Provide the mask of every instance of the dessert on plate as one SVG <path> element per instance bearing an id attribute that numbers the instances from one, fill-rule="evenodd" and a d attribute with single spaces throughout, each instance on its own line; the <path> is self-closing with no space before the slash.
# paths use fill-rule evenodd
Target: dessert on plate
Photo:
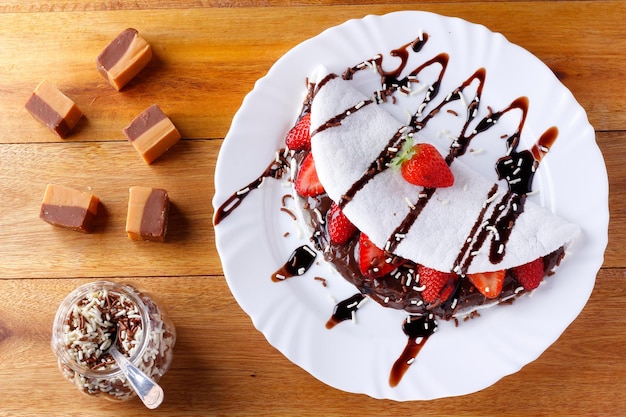
<path id="1" fill-rule="evenodd" d="M 452 91 L 439 91 L 449 58 L 444 52 L 416 67 L 406 68 L 409 57 L 418 53 L 429 37 L 424 33 L 389 53 L 402 62 L 390 71 L 381 54 L 337 74 L 319 66 L 307 80 L 306 96 L 296 121 L 275 159 L 259 177 L 236 192 L 215 211 L 214 224 L 218 224 L 268 177 L 283 178 L 293 183 L 293 196 L 300 202 L 297 218 L 309 228 L 315 251 L 306 244 L 296 249 L 289 260 L 271 277 L 275 282 L 304 274 L 319 252 L 356 289 L 355 295 L 339 303 L 325 326 L 330 329 L 354 315 L 366 297 L 384 306 L 406 311 L 408 316 L 402 327 L 409 341 L 390 372 L 389 385 L 396 386 L 427 340 L 437 330 L 437 321 L 473 317 L 477 309 L 505 303 L 533 290 L 559 265 L 572 241 L 577 237 L 580 228 L 530 200 L 534 174 L 558 136 L 558 127 L 552 127 L 540 134 L 531 148 L 521 150 L 520 139 L 530 102 L 525 96 L 516 98 L 500 110 L 481 103 L 481 93 L 487 76 L 484 68 L 478 68 Z M 488 179 L 463 161 L 479 150 L 475 144 L 486 139 L 500 143 L 503 151 L 494 164 L 498 179 Z M 374 74 L 381 82 L 371 96 L 366 96 L 352 84 L 365 73 Z M 388 107 L 409 106 L 405 121 L 387 111 Z M 511 132 L 496 130 L 499 120 L 516 120 Z M 443 124 L 450 127 L 435 132 L 430 126 Z"/>
<path id="2" fill-rule="evenodd" d="M 493 183 L 463 163 L 463 154 L 471 141 L 462 136 L 446 142 L 447 149 L 440 145 L 442 141 L 422 135 L 418 124 L 403 124 L 336 74 L 323 72 L 313 84 L 309 116 L 302 116 L 310 131 L 310 144 L 303 147 L 291 145 L 298 152 L 307 153 L 295 177 L 295 191 L 309 215 L 315 244 L 364 293 L 389 306 L 413 312 L 432 312 L 439 317 L 448 318 L 456 312 L 536 288 L 545 273 L 549 273 L 564 255 L 564 248 L 578 233 L 579 228 L 525 198 L 532 188 L 532 176 L 556 133 L 550 128 L 531 150 L 518 150 L 514 140 L 509 141 L 496 165 L 502 181 Z M 338 216 L 348 225 L 336 227 Z M 313 169 L 318 181 L 310 179 Z M 356 260 L 359 268 L 350 270 Z M 471 297 L 477 291 L 483 297 Z"/>

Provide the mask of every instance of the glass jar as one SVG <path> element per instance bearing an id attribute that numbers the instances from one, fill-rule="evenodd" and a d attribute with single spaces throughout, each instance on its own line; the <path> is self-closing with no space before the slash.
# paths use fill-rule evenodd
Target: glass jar
<path id="1" fill-rule="evenodd" d="M 136 394 L 107 350 L 114 340 L 116 327 L 118 330 L 117 348 L 136 365 L 155 381 L 159 380 L 169 368 L 173 357 L 173 350 L 176 339 L 175 327 L 156 302 L 146 295 L 129 285 L 105 281 L 98 281 L 80 286 L 67 296 L 58 309 L 54 321 L 51 340 L 52 348 L 57 357 L 60 370 L 65 378 L 76 385 L 78 389 L 87 394 L 114 400 L 125 400 L 133 398 Z"/>

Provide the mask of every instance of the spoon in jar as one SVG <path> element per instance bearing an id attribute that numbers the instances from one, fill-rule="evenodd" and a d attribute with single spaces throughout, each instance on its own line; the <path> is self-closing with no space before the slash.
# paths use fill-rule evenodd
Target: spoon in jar
<path id="1" fill-rule="evenodd" d="M 124 374 L 134 390 L 148 409 L 156 409 L 162 402 L 164 398 L 163 389 L 155 382 L 128 359 L 125 355 L 121 353 L 117 347 L 119 329 L 116 327 L 111 344 L 107 351 L 112 356 L 122 372 Z"/>

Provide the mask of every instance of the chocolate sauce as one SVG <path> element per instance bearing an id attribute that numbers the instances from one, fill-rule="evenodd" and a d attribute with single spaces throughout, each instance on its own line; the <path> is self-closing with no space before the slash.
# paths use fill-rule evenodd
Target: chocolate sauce
<path id="1" fill-rule="evenodd" d="M 480 228 L 472 246 L 471 247 L 464 262 L 459 264 L 460 272 L 457 268 L 457 272 L 465 273 L 469 267 L 474 258 L 473 254 L 479 251 L 491 237 L 491 249 L 493 249 L 494 245 L 498 245 L 495 251 L 504 253 L 506 243 L 510 234 L 515 220 L 521 213 L 521 207 L 515 210 L 512 209 L 516 206 L 512 202 L 512 198 L 519 202 L 519 196 L 515 197 L 515 195 L 507 192 L 502 198 L 489 204 L 498 207 L 508 207 L 504 212 L 504 216 L 502 211 L 494 209 L 491 216 L 484 221 L 485 226 Z M 490 261 L 495 264 L 497 254 L 492 254 L 493 250 L 490 250 Z M 478 218 L 473 228 L 479 223 Z"/>
<path id="2" fill-rule="evenodd" d="M 547 130 L 542 135 L 531 149 L 531 152 L 535 161 L 540 162 L 550 149 L 556 140 L 558 136 L 558 129 L 555 125 Z"/>
<path id="3" fill-rule="evenodd" d="M 514 193 L 508 193 L 506 197 L 509 197 L 508 204 L 503 204 L 507 207 L 494 223 L 495 230 L 497 230 L 497 233 L 492 233 L 492 237 L 490 245 L 489 255 L 489 259 L 492 264 L 497 264 L 502 261 L 506 253 L 506 246 L 517 219 L 523 211 L 524 204 L 527 196 Z"/>
<path id="4" fill-rule="evenodd" d="M 465 240 L 465 242 L 458 254 L 454 263 L 456 271 L 455 272 L 463 274 L 467 269 L 462 267 L 462 261 L 470 252 L 470 246 L 473 240 L 473 238 L 477 233 L 480 227 L 483 223 L 487 210 L 491 207 L 491 202 L 495 197 L 498 189 L 497 185 L 494 184 L 487 195 L 485 202 L 468 236 Z"/>
<path id="5" fill-rule="evenodd" d="M 361 108 L 373 103 L 373 100 L 364 100 L 363 102 L 356 105 L 346 110 L 342 113 L 330 119 L 326 122 L 318 127 L 315 131 L 311 132 L 311 137 L 315 136 L 316 134 L 329 128 L 339 126 L 343 120 L 352 114 L 356 112 Z"/>
<path id="6" fill-rule="evenodd" d="M 343 208 L 355 195 L 362 188 L 377 174 L 387 169 L 391 160 L 397 155 L 397 149 L 400 149 L 403 139 L 403 131 L 398 131 L 389 141 L 386 147 L 381 151 L 379 155 L 370 165 L 363 176 L 350 187 L 337 203 L 340 208 Z"/>
<path id="7" fill-rule="evenodd" d="M 213 221 L 214 226 L 218 225 L 219 223 L 237 208 L 251 191 L 258 189 L 266 178 L 281 179 L 285 173 L 287 168 L 291 165 L 287 158 L 290 152 L 287 148 L 282 148 L 277 152 L 275 160 L 271 162 L 262 174 L 256 179 L 234 193 L 224 202 L 220 205 L 214 214 Z M 301 111 L 297 119 L 296 125 L 305 114 L 310 113 L 310 108 L 313 96 L 331 77 L 326 77 L 329 78 L 322 83 L 315 84 L 307 82 L 307 94 L 301 108 Z M 291 156 L 295 156 L 296 160 L 300 163 L 305 156 L 302 152 L 295 153 L 291 152 Z"/>
<path id="8" fill-rule="evenodd" d="M 359 307 L 360 303 L 362 302 L 365 297 L 362 293 L 357 293 L 347 299 L 340 302 L 335 306 L 334 311 L 330 319 L 327 321 L 326 326 L 327 329 L 331 329 L 338 324 L 343 321 L 350 320 Z"/>
<path id="9" fill-rule="evenodd" d="M 407 343 L 402 353 L 392 367 L 389 379 L 389 385 L 393 387 L 397 386 L 406 372 L 414 361 L 428 339 L 437 329 L 437 325 L 432 315 L 425 316 L 409 316 L 404 322 L 402 327 L 404 332 L 408 337 Z"/>
<path id="10" fill-rule="evenodd" d="M 292 252 L 287 262 L 271 276 L 272 281 L 276 282 L 297 276 L 303 275 L 312 265 L 317 255 L 315 251 L 306 245 L 302 245 Z"/>
<path id="11" fill-rule="evenodd" d="M 471 123 L 475 118 L 477 114 L 486 76 L 486 72 L 485 68 L 479 68 L 474 74 L 465 81 L 442 102 L 441 107 L 453 101 L 460 100 L 465 89 L 469 86 L 476 80 L 479 82 L 474 97 L 467 107 L 466 118 L 464 125 L 459 136 L 450 148 L 449 154 L 445 158 L 449 166 L 455 158 L 464 155 L 472 139 L 478 132 L 468 135 L 467 132 Z"/>
<path id="12" fill-rule="evenodd" d="M 446 70 L 449 59 L 449 55 L 444 53 L 440 54 L 420 65 L 401 79 L 400 76 L 407 64 L 410 55 L 409 48 L 415 53 L 419 52 L 428 39 L 428 35 L 424 34 L 415 40 L 391 51 L 389 55 L 400 58 L 400 62 L 396 68 L 391 70 L 385 70 L 382 68 L 383 60 L 381 53 L 373 58 L 362 62 L 353 67 L 347 69 L 343 75 L 343 79 L 347 80 L 351 80 L 356 72 L 374 67 L 380 76 L 382 89 L 374 93 L 378 103 L 386 101 L 396 90 L 408 94 L 411 90 L 411 83 L 417 83 L 419 74 L 426 68 L 436 64 L 440 65 L 441 69 L 437 81 L 432 84 L 428 90 L 423 104 L 429 102 L 437 94 L 440 83 Z"/>
<path id="13" fill-rule="evenodd" d="M 213 220 L 213 224 L 217 225 L 238 207 L 245 198 L 249 195 L 251 191 L 258 189 L 266 178 L 280 179 L 285 174 L 286 168 L 290 165 L 287 159 L 287 153 L 285 147 L 277 152 L 277 157 L 265 170 L 260 176 L 242 188 L 231 195 L 225 202 L 220 205 L 214 214 Z"/>
<path id="14" fill-rule="evenodd" d="M 517 151 L 518 140 L 508 141 L 509 147 L 507 151 L 507 155 L 499 159 L 496 164 L 496 169 L 499 179 L 506 179 L 509 186 L 510 191 L 520 195 L 524 195 L 531 192 L 534 175 L 539 164 L 558 136 L 558 129 L 555 127 L 551 127 L 543 133 L 536 143 L 528 150 Z"/>
<path id="15" fill-rule="evenodd" d="M 385 250 L 392 253 L 402 240 L 401 236 L 405 236 L 415 222 L 425 206 L 430 200 L 436 189 L 434 188 L 425 188 L 418 196 L 418 200 L 412 205 L 411 209 L 397 228 L 393 231 L 392 235 L 388 238 Z"/>

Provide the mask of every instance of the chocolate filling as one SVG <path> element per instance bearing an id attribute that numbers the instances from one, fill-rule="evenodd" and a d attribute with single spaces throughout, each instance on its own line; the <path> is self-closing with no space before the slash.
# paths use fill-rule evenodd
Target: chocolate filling
<path id="1" fill-rule="evenodd" d="M 93 220 L 95 216 L 93 213 L 82 207 L 74 206 L 65 206 L 50 204 L 42 204 L 40 212 L 40 217 L 48 223 L 65 228 L 87 232 L 91 232 Z"/>
<path id="2" fill-rule="evenodd" d="M 143 134 L 149 130 L 158 123 L 167 117 L 159 107 L 155 104 L 147 109 L 131 122 L 129 126 L 124 129 L 124 133 L 131 142 L 139 138 Z"/>
<path id="3" fill-rule="evenodd" d="M 346 244 L 339 245 L 332 243 L 326 229 L 326 224 L 319 221 L 318 216 L 312 215 L 310 224 L 314 231 L 312 239 L 317 249 L 323 253 L 326 260 L 331 263 L 344 278 L 355 286 L 362 293 L 385 307 L 404 310 L 412 314 L 427 314 L 431 313 L 435 316 L 447 320 L 451 320 L 456 313 L 471 309 L 481 305 L 500 302 L 519 296 L 526 292 L 510 270 L 506 272 L 502 291 L 497 299 L 490 299 L 481 294 L 468 279 L 462 278 L 452 296 L 447 300 L 441 303 L 431 304 L 424 302 L 419 284 L 416 280 L 417 263 L 407 261 L 390 274 L 381 277 L 371 278 L 365 276 L 360 272 L 359 263 L 359 237 L 357 232 Z M 304 204 L 311 211 L 319 210 L 324 219 L 332 201 L 326 194 L 316 197 L 309 197 Z M 549 274 L 558 264 L 564 255 L 564 249 L 560 249 L 543 257 L 545 274 Z"/>
<path id="4" fill-rule="evenodd" d="M 132 42 L 138 34 L 137 30 L 129 28 L 120 33 L 98 56 L 97 59 L 98 69 L 102 72 L 108 71 L 116 65 L 128 50 Z"/>
<path id="5" fill-rule="evenodd" d="M 63 139 L 69 133 L 70 129 L 65 119 L 53 108 L 44 100 L 36 94 L 33 93 L 25 105 L 25 107 L 32 115 L 36 117 L 45 125 L 56 133 Z"/>
<path id="6" fill-rule="evenodd" d="M 169 206 L 167 194 L 162 190 L 154 189 L 150 194 L 145 204 L 141 219 L 140 232 L 141 236 L 148 240 L 158 241 L 162 241 L 166 232 Z"/>

